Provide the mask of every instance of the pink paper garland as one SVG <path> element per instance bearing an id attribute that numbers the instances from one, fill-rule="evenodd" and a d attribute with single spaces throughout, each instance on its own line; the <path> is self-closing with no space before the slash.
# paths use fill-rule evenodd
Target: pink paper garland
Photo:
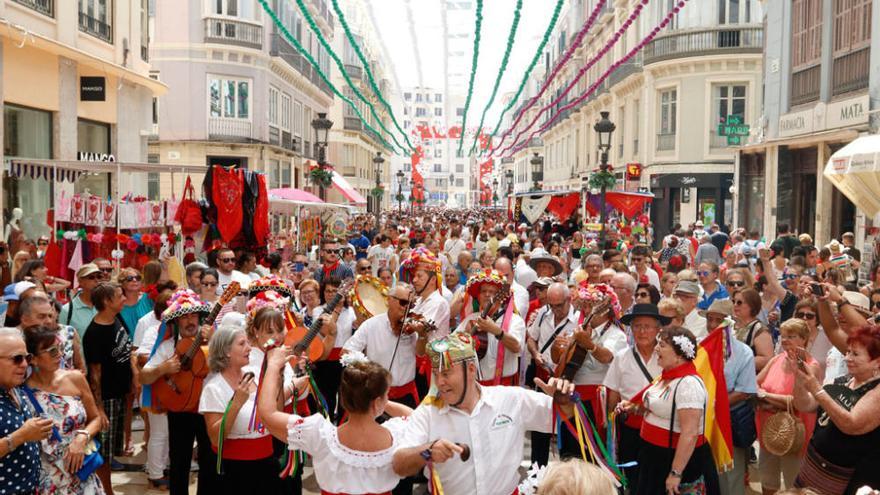
<path id="1" fill-rule="evenodd" d="M 527 111 L 533 106 L 544 93 L 558 73 L 573 55 L 576 50 L 581 44 L 584 38 L 597 19 L 601 10 L 608 0 L 600 0 L 592 11 L 590 16 L 579 31 L 576 38 L 568 48 L 562 59 L 557 62 L 553 70 L 545 80 L 536 96 L 530 99 L 529 103 L 522 109 L 519 112 L 514 122 L 502 136 L 500 141 L 497 146 L 493 146 L 493 150 L 497 149 L 501 146 L 508 135 L 513 131 Z M 644 3 L 649 0 L 643 0 Z"/>
<path id="2" fill-rule="evenodd" d="M 599 79 L 595 82 L 581 95 L 570 103 L 560 109 L 554 116 L 550 118 L 538 129 L 533 132 L 520 144 L 511 150 L 511 154 L 518 152 L 526 146 L 532 137 L 547 130 L 562 113 L 580 104 L 595 91 L 595 89 L 621 65 L 630 59 L 640 50 L 657 36 L 661 30 L 667 26 L 672 19 L 688 1 L 686 0 L 680 0 L 676 6 L 667 15 L 646 37 L 621 59 L 613 63 L 603 74 Z"/>
<path id="3" fill-rule="evenodd" d="M 608 39 L 605 44 L 599 52 L 589 60 L 587 64 L 582 68 L 578 72 L 566 87 L 563 92 L 550 103 L 542 108 L 531 122 L 517 134 L 513 142 L 501 151 L 502 155 L 518 143 L 522 135 L 530 129 L 539 120 L 540 116 L 557 105 L 562 99 L 566 97 L 571 90 L 589 70 L 611 50 L 625 33 L 632 23 L 636 21 L 645 6 L 648 4 L 649 0 L 643 0 L 635 6 L 633 11 L 627 19 L 618 29 L 613 36 Z M 518 122 L 518 121 L 510 128 L 511 132 Z M 498 148 L 502 145 L 500 142 Z"/>

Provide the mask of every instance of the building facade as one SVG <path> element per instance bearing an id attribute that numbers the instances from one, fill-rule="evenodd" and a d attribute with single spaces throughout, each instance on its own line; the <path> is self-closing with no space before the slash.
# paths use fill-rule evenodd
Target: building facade
<path id="1" fill-rule="evenodd" d="M 763 30 L 760 1 L 726 1 L 687 4 L 657 37 L 608 76 L 583 103 L 562 112 L 538 138 L 515 155 L 516 190 L 529 190 L 532 186 L 529 160 L 534 151 L 544 156 L 543 188 L 554 190 L 581 190 L 599 165 L 598 141 L 593 127 L 601 111 L 608 111 L 615 127 L 608 159 L 618 179 L 618 190 L 649 190 L 656 195 L 651 211 L 652 222 L 663 230 L 677 223 L 685 225 L 697 221 L 730 225 L 733 221 L 732 193 L 736 142 L 720 134 L 719 124 L 738 121 L 749 124 L 761 115 Z M 597 59 L 567 96 L 562 96 L 565 87 L 603 48 L 626 22 L 638 1 L 608 2 L 582 43 L 523 121 L 535 119 L 539 109 L 559 100 L 540 116 L 533 130 L 544 124 L 597 81 L 615 61 L 621 60 L 657 26 L 669 12 L 670 2 L 651 2 L 604 57 Z M 551 72 L 597 4 L 596 0 L 577 0 L 569 3 L 552 43 L 545 54 L 544 73 Z M 628 164 L 638 164 L 642 172 L 639 181 L 624 182 L 624 172 Z M 535 97 L 536 91 L 522 99 Z"/>
<path id="2" fill-rule="evenodd" d="M 68 194 L 87 192 L 104 197 L 124 192 L 145 196 L 151 191 L 148 182 L 140 173 L 119 178 L 114 173 L 78 173 L 75 180 L 55 180 L 58 169 L 88 171 L 88 161 L 110 161 L 141 163 L 146 160 L 152 98 L 163 93 L 167 87 L 150 78 L 147 0 L 82 0 L 78 2 L 55 0 L 5 0 L 0 3 L 0 21 L 8 26 L 0 31 L 2 42 L 0 60 L 2 113 L 4 171 L 2 193 L 3 223 L 8 222 L 16 208 L 21 215 L 18 223 L 28 240 L 51 233 L 46 217 L 57 192 Z"/>
<path id="3" fill-rule="evenodd" d="M 817 245 L 822 245 L 848 231 L 857 232 L 857 240 L 863 240 L 867 218 L 822 175 L 831 154 L 862 134 L 876 131 L 876 125 L 872 126 L 870 116 L 880 96 L 880 35 L 880 10 L 869 0 L 842 2 L 827 0 L 793 0 L 789 2 L 769 2 L 765 5 L 764 22 L 767 30 L 763 76 L 765 94 L 763 112 L 748 144 L 739 150 L 736 171 L 737 224 L 773 239 L 779 224 L 788 224 L 794 231 L 810 233 Z"/>
<path id="4" fill-rule="evenodd" d="M 150 159 L 170 164 L 235 166 L 266 173 L 268 189 L 291 187 L 318 191 L 307 179 L 310 166 L 315 162 L 315 133 L 310 124 L 318 113 L 328 113 L 333 101 L 331 90 L 319 73 L 331 77 L 330 59 L 294 2 L 279 0 L 269 2 L 284 28 L 280 29 L 256 0 L 234 0 L 221 2 L 202 0 L 182 3 L 174 0 L 157 0 L 153 15 L 154 39 L 151 50 L 153 76 L 170 87 L 170 91 L 155 103 L 154 125 L 149 148 Z M 323 37 L 332 40 L 335 20 L 324 0 L 304 0 Z M 320 73 L 297 50 L 287 36 L 295 38 L 318 63 Z M 181 187 L 165 182 L 163 188 Z"/>

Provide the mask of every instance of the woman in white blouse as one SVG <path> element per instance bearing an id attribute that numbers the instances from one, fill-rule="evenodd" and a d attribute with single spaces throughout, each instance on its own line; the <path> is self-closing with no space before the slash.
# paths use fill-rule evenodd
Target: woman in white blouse
<path id="1" fill-rule="evenodd" d="M 250 414 L 253 410 L 256 390 L 256 380 L 253 373 L 245 373 L 248 366 L 251 348 L 243 327 L 235 325 L 221 325 L 211 338 L 208 353 L 208 364 L 211 372 L 204 382 L 198 411 L 204 416 L 208 433 L 214 449 L 221 458 L 220 482 L 230 493 L 243 494 L 278 494 L 278 467 L 274 459 L 271 437 L 263 428 L 250 428 Z"/>
<path id="2" fill-rule="evenodd" d="M 317 386 L 326 400 L 331 419 L 338 420 L 342 414 L 341 410 L 337 411 L 337 394 L 341 379 L 342 369 L 340 362 L 341 351 L 344 344 L 352 335 L 356 317 L 354 310 L 347 302 L 347 296 L 329 314 L 330 324 L 322 327 L 321 332 L 325 345 L 324 358 L 311 364 Z M 328 303 L 333 299 L 342 283 L 338 277 L 326 277 L 321 284 L 321 297 L 322 305 L 316 308 L 312 314 L 316 318 L 325 314 Z M 335 331 L 335 338 L 330 334 Z"/>
<path id="3" fill-rule="evenodd" d="M 392 468 L 392 458 L 404 431 L 404 420 L 395 418 L 380 424 L 375 420 L 384 412 L 393 416 L 411 415 L 412 409 L 387 400 L 392 376 L 381 365 L 368 361 L 359 353 L 349 353 L 342 359 L 344 366 L 339 392 L 340 403 L 348 414 L 348 421 L 337 427 L 318 413 L 307 417 L 281 412 L 275 398 L 279 389 L 282 369 L 290 357 L 290 348 L 280 347 L 269 351 L 267 369 L 258 403 L 258 413 L 268 430 L 276 437 L 287 441 L 290 448 L 302 450 L 311 455 L 316 479 L 323 492 L 352 495 L 373 494 L 389 494 L 400 480 Z"/>
<path id="4" fill-rule="evenodd" d="M 714 406 L 707 403 L 707 394 L 704 383 L 698 375 L 693 363 L 697 350 L 696 338 L 690 331 L 682 327 L 671 327 L 660 332 L 655 349 L 658 364 L 662 370 L 661 379 L 648 388 L 631 402 L 622 402 L 618 410 L 633 412 L 636 407 L 643 410 L 644 420 L 641 430 L 642 443 L 638 458 L 640 468 L 638 482 L 633 493 L 640 495 L 691 493 L 714 495 L 720 494 L 718 477 L 709 444 L 703 434 L 706 408 Z"/>

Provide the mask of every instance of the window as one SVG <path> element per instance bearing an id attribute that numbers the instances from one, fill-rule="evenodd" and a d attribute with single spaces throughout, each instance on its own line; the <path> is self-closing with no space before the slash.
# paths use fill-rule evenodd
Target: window
<path id="1" fill-rule="evenodd" d="M 281 99 L 281 128 L 286 131 L 290 131 L 291 111 L 291 97 L 287 94 L 282 94 Z"/>
<path id="2" fill-rule="evenodd" d="M 868 81 L 870 64 L 871 12 L 871 0 L 834 1 L 832 92 L 834 96 L 851 91 L 862 89 L 868 87 Z"/>
<path id="3" fill-rule="evenodd" d="M 619 127 L 620 132 L 619 136 L 618 153 L 619 158 L 623 158 L 624 154 L 624 139 L 627 133 L 626 122 L 626 108 L 624 104 L 619 107 Z"/>
<path id="4" fill-rule="evenodd" d="M 257 20 L 257 11 L 255 8 L 254 0 L 211 0 L 212 5 L 212 14 L 231 17 L 235 17 L 252 20 Z"/>
<path id="5" fill-rule="evenodd" d="M 278 104 L 279 94 L 278 90 L 274 87 L 270 86 L 269 93 L 269 124 L 274 126 L 278 126 Z"/>
<path id="6" fill-rule="evenodd" d="M 303 123 L 303 106 L 301 102 L 294 100 L 293 121 L 293 127 L 292 131 L 293 135 L 302 137 Z"/>
<path id="7" fill-rule="evenodd" d="M 405 106 L 403 110 L 404 115 L 409 115 L 409 107 L 407 106 Z"/>
<path id="8" fill-rule="evenodd" d="M 633 147 L 632 152 L 634 155 L 638 153 L 639 149 L 639 140 L 640 128 L 639 130 L 640 122 L 640 100 L 636 99 L 633 104 L 633 128 L 632 132 L 633 140 Z"/>
<path id="9" fill-rule="evenodd" d="M 149 31 L 149 0 L 141 0 L 140 23 L 141 32 L 140 35 L 140 53 L 142 61 L 148 61 Z"/>
<path id="10" fill-rule="evenodd" d="M 442 171 L 442 164 L 440 163 L 434 163 L 433 166 L 433 172 L 437 173 L 441 173 Z"/>
<path id="11" fill-rule="evenodd" d="M 437 116 L 442 116 L 443 112 L 443 108 L 441 107 L 435 107 L 434 110 L 434 115 Z"/>
<path id="12" fill-rule="evenodd" d="M 750 0 L 718 0 L 719 24 L 727 24 L 750 23 Z"/>
<path id="13" fill-rule="evenodd" d="M 160 200 L 160 174 L 157 172 L 148 172 L 147 175 L 147 198 L 151 201 L 156 201 Z M 157 158 L 155 163 L 159 163 Z"/>
<path id="14" fill-rule="evenodd" d="M 462 117 L 464 114 L 464 108 L 462 107 L 457 107 L 456 110 L 456 116 L 458 117 Z"/>
<path id="15" fill-rule="evenodd" d="M 464 152 L 462 148 L 462 150 L 458 150 L 457 148 L 456 153 L 456 158 L 463 158 L 464 156 Z"/>
<path id="16" fill-rule="evenodd" d="M 464 182 L 462 178 L 457 178 L 455 181 L 456 187 L 462 187 L 464 186 Z"/>
<path id="17" fill-rule="evenodd" d="M 456 163 L 455 168 L 456 166 L 456 173 L 463 173 L 464 171 L 464 164 L 462 163 Z"/>
<path id="18" fill-rule="evenodd" d="M 434 157 L 437 158 L 442 158 L 443 155 L 441 146 L 434 149 Z"/>
<path id="19" fill-rule="evenodd" d="M 217 76 L 209 76 L 209 115 L 212 117 L 218 117 L 248 119 L 250 118 L 249 112 L 250 104 L 249 81 L 243 80 L 222 78 Z"/>
<path id="20" fill-rule="evenodd" d="M 796 105 L 817 100 L 819 96 L 820 76 L 820 66 L 822 47 L 822 6 L 823 0 L 792 0 L 792 22 L 791 29 L 792 33 L 791 48 L 791 104 Z"/>
<path id="21" fill-rule="evenodd" d="M 425 102 L 430 103 L 431 103 L 431 95 L 430 93 L 426 93 L 424 97 L 425 97 Z"/>
<path id="22" fill-rule="evenodd" d="M 411 101 L 412 97 L 412 93 L 408 92 L 406 92 L 405 91 L 404 96 L 405 101 Z"/>
<path id="23" fill-rule="evenodd" d="M 423 101 L 421 93 L 416 93 L 416 103 L 420 103 Z"/>
<path id="24" fill-rule="evenodd" d="M 103 40 L 112 43 L 112 27 L 113 17 L 111 8 L 112 4 L 111 0 L 79 0 L 79 30 Z"/>
<path id="25" fill-rule="evenodd" d="M 677 90 L 675 89 L 669 90 L 661 91 L 660 96 L 660 133 L 666 135 L 674 135 L 676 132 L 676 110 Z"/>
<path id="26" fill-rule="evenodd" d="M 746 97 L 746 85 L 723 85 L 714 87 L 713 92 L 717 119 L 715 124 L 724 123 L 729 115 L 738 116 L 744 123 L 745 119 Z M 712 128 L 718 127 L 713 124 Z"/>
<path id="27" fill-rule="evenodd" d="M 419 108 L 416 108 L 416 117 L 425 117 L 427 116 L 427 112 L 425 108 L 421 107 L 417 107 Z"/>
<path id="28" fill-rule="evenodd" d="M 443 101 L 443 97 L 442 93 L 435 93 L 434 97 L 434 101 L 437 103 L 441 103 Z"/>

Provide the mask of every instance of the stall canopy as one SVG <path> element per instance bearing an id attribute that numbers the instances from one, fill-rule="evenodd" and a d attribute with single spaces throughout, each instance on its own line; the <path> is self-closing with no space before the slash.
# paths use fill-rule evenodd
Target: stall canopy
<path id="1" fill-rule="evenodd" d="M 846 197 L 867 214 L 872 217 L 880 213 L 880 134 L 859 137 L 833 154 L 825 167 L 824 174 Z"/>
<path id="2" fill-rule="evenodd" d="M 285 200 L 298 201 L 305 203 L 313 203 L 317 204 L 324 203 L 321 199 L 310 192 L 294 188 L 281 188 L 277 189 L 272 189 L 268 191 L 270 197 L 274 197 Z"/>
<path id="3" fill-rule="evenodd" d="M 355 205 L 366 205 L 367 201 L 361 194 L 356 191 L 344 177 L 335 171 L 332 171 L 332 184 L 348 201 Z"/>

